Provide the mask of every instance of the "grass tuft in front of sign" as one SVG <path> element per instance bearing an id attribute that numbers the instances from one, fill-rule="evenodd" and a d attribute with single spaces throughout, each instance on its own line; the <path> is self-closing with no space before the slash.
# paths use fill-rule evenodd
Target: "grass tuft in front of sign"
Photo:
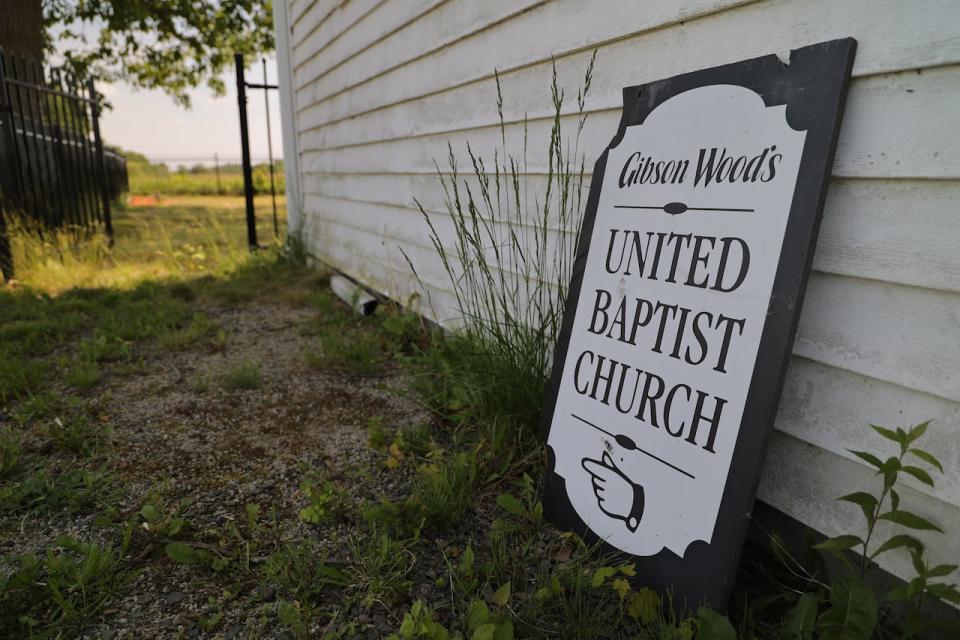
<path id="1" fill-rule="evenodd" d="M 566 97 L 559 85 L 554 65 L 551 86 L 553 117 L 546 155 L 547 175 L 534 178 L 528 174 L 527 120 L 523 122 L 522 156 L 511 155 L 507 145 L 516 127 L 508 127 L 503 115 L 503 96 L 497 74 L 497 102 L 501 143 L 492 160 L 477 156 L 467 144 L 472 173 L 462 178 L 453 146 L 448 145 L 448 173 L 436 168 L 444 190 L 446 207 L 456 235 L 452 243 L 442 237 L 431 215 L 417 202 L 430 231 L 430 239 L 448 275 L 460 315 L 460 334 L 438 346 L 469 380 L 470 405 L 490 408 L 490 415 L 508 415 L 534 432 L 540 415 L 554 346 L 560 330 L 586 194 L 584 157 L 580 152 L 580 139 L 586 119 L 585 102 L 591 85 L 595 56 L 594 52 L 577 93 L 574 134 L 566 137 L 561 116 Z M 418 279 L 417 269 L 405 254 Z"/>

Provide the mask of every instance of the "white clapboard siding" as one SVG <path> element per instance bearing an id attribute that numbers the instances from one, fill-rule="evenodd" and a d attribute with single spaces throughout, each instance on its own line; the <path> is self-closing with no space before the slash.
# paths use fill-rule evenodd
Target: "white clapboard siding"
<path id="1" fill-rule="evenodd" d="M 351 20 L 347 32 L 334 32 L 334 36 L 328 40 L 310 38 L 303 41 L 303 46 L 298 48 L 300 52 L 295 58 L 294 65 L 298 80 L 297 88 L 315 83 L 332 70 L 348 65 L 357 56 L 363 56 L 370 46 L 381 41 L 444 2 L 440 0 L 429 3 L 418 0 L 353 0 L 344 8 L 345 20 Z M 364 16 L 373 10 L 377 11 L 377 20 L 363 20 Z"/>
<path id="2" fill-rule="evenodd" d="M 901 177 L 928 178 L 960 178 L 960 150 L 953 136 L 944 135 L 944 131 L 960 131 L 960 65 L 932 69 L 921 74 L 912 71 L 858 79 L 852 83 L 836 156 L 834 174 L 839 176 L 874 178 Z M 384 173 L 411 171 L 429 173 L 434 171 L 434 162 L 446 158 L 448 141 L 463 158 L 468 141 L 478 156 L 493 159 L 494 150 L 501 146 L 501 128 L 494 125 L 439 134 L 408 137 L 342 148 L 318 147 L 313 130 L 300 135 L 305 173 L 355 172 Z M 616 132 L 620 117 L 620 108 L 593 112 L 588 118 L 582 138 L 584 152 L 591 158 L 597 157 Z M 541 118 L 527 123 L 529 140 L 547 141 L 552 120 Z M 508 149 L 522 149 L 524 124 L 507 124 Z M 530 171 L 537 173 L 547 172 L 545 150 L 538 147 L 531 148 Z M 576 116 L 563 118 L 567 131 L 575 130 Z"/>
<path id="3" fill-rule="evenodd" d="M 960 293 L 960 254 L 955 236 L 942 231 L 956 224 L 957 204 L 960 200 L 960 181 L 868 180 L 834 179 L 829 188 L 813 269 L 823 272 L 891 282 Z M 406 219 L 406 212 L 396 213 L 403 223 L 416 231 L 424 231 L 415 199 L 439 220 L 446 218 L 444 193 L 437 175 L 413 174 L 389 174 L 363 175 L 324 174 L 311 177 L 309 194 L 355 202 L 397 206 L 409 209 L 416 219 Z M 529 193 L 545 193 L 546 178 L 540 176 L 527 177 Z M 588 176 L 583 185 L 583 198 L 590 184 Z M 917 207 L 918 198 L 923 200 L 923 207 Z M 350 207 L 349 201 L 340 207 Z"/>
<path id="4" fill-rule="evenodd" d="M 960 402 L 960 340 L 955 340 L 960 309 L 960 295 L 826 274 L 813 273 L 802 313 L 794 351 L 799 355 L 874 378 Z M 423 263 L 414 263 L 425 283 L 440 289 L 450 287 L 442 271 L 428 267 L 440 265 L 432 257 L 430 241 L 423 232 L 427 225 L 408 209 L 362 203 L 350 203 L 308 195 L 305 201 L 308 210 L 324 210 L 324 219 L 334 225 L 361 250 L 377 253 L 381 261 L 401 271 L 407 262 L 397 248 L 402 247 L 411 257 L 414 250 L 424 256 Z M 438 220 L 436 226 L 447 246 L 452 246 L 453 234 L 451 226 Z"/>
<path id="5" fill-rule="evenodd" d="M 856 490 L 879 491 L 877 475 L 865 471 L 861 465 L 818 446 L 776 430 L 771 436 L 757 497 L 828 536 L 864 531 L 863 516 L 858 506 L 836 500 L 838 495 Z M 928 560 L 934 563 L 957 563 L 956 531 L 960 531 L 960 509 L 954 504 L 935 499 L 906 487 L 900 491 L 902 508 L 924 515 L 939 525 L 946 533 L 911 532 L 925 543 L 929 556 Z M 877 559 L 882 567 L 900 576 L 915 576 L 907 552 L 886 554 Z M 894 530 L 884 523 L 877 526 L 874 534 L 878 540 L 886 540 Z"/>
<path id="6" fill-rule="evenodd" d="M 292 41 L 302 45 L 293 49 L 316 48 L 323 47 L 328 41 L 346 32 L 350 26 L 359 16 L 345 10 L 350 5 L 358 5 L 358 2 L 338 0 L 317 0 L 313 2 L 295 2 L 291 8 L 291 17 L 290 34 Z"/>
<path id="7" fill-rule="evenodd" d="M 436 2 L 424 9 L 423 2 L 408 2 L 395 5 L 413 5 L 396 19 L 384 16 L 387 25 L 397 25 L 385 36 L 370 39 L 371 45 L 361 49 L 341 64 L 330 65 L 324 60 L 311 61 L 298 70 L 298 88 L 306 88 L 297 94 L 302 104 L 312 104 L 344 92 L 399 65 L 457 41 L 543 2 L 543 0 L 487 0 L 481 3 L 470 0 L 457 0 Z M 425 12 L 434 12 L 428 19 L 417 20 Z"/>
<path id="8" fill-rule="evenodd" d="M 553 118 L 548 89 L 554 61 L 559 84 L 566 89 L 563 125 L 568 134 L 575 130 L 576 92 L 594 49 L 597 56 L 580 150 L 586 157 L 586 185 L 595 159 L 617 130 L 623 87 L 773 52 L 786 60 L 790 49 L 832 38 L 855 36 L 858 49 L 813 268 L 758 497 L 826 534 L 855 530 L 862 518 L 857 507 L 835 500 L 843 493 L 876 487 L 875 472 L 847 450 L 889 451 L 888 444 L 865 425 L 906 426 L 933 419 L 924 445 L 941 459 L 947 472 L 932 489 L 907 477 L 903 504 L 941 524 L 951 534 L 926 536 L 934 561 L 955 560 L 960 520 L 960 250 L 960 141 L 960 3 L 950 0 L 694 0 L 690 2 L 609 0 L 601 4 L 576 0 L 490 0 L 290 0 L 288 28 L 278 35 L 290 49 L 291 96 L 303 209 L 303 238 L 310 254 L 451 327 L 460 321 L 454 291 L 433 248 L 417 202 L 421 203 L 446 243 L 453 232 L 434 162 L 448 175 L 447 143 L 454 145 L 461 177 L 472 180 L 467 144 L 489 164 L 501 144 L 494 69 L 499 70 L 508 153 L 521 156 L 525 122 L 529 144 L 526 182 L 531 195 L 545 192 L 546 141 Z M 903 577 L 912 574 L 906 555 L 889 554 L 883 566 Z M 570 242 L 576 232 L 553 223 L 548 243 Z"/>
<path id="9" fill-rule="evenodd" d="M 920 3 L 816 0 L 754 3 L 694 19 L 677 21 L 678 3 L 655 2 L 653 12 L 625 0 L 619 12 L 629 14 L 632 22 L 617 23 L 611 30 L 613 11 L 597 12 L 590 3 L 558 1 L 545 4 L 497 27 L 445 48 L 432 57 L 423 57 L 313 106 L 321 114 L 300 113 L 304 127 L 313 127 L 445 90 L 475 80 L 490 79 L 494 67 L 504 72 L 550 59 L 550 54 L 590 47 L 584 39 L 599 21 L 613 38 L 625 29 L 624 24 L 640 25 L 641 30 L 669 25 L 611 45 L 598 51 L 607 61 L 598 81 L 616 99 L 615 87 L 635 84 L 729 61 L 789 50 L 815 41 L 852 35 L 858 35 L 861 43 L 853 72 L 859 76 L 913 68 L 937 66 L 960 61 L 960 49 L 955 26 L 960 8 L 953 0 L 928 0 Z M 550 51 L 546 50 L 530 30 L 550 34 Z M 890 13 L 890 22 L 874 20 L 881 3 Z M 943 19 L 952 13 L 954 22 Z M 922 41 L 914 33 L 924 33 Z"/>

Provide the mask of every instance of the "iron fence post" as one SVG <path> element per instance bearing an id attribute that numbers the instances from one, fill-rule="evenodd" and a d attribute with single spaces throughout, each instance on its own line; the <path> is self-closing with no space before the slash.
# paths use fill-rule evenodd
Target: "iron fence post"
<path id="1" fill-rule="evenodd" d="M 257 239 L 253 192 L 252 173 L 249 144 L 247 113 L 246 85 L 244 70 L 244 59 L 242 54 L 238 53 L 235 56 L 237 91 L 241 139 L 242 163 L 248 239 L 248 244 L 251 250 L 255 250 L 258 246 Z"/>
<path id="2" fill-rule="evenodd" d="M 20 176 L 18 151 L 16 144 L 13 108 L 7 89 L 6 74 L 6 57 L 0 49 L 0 114 L 3 136 L 0 140 L 0 161 L 7 155 L 14 167 L 9 167 L 6 163 L 0 162 L 0 219 L 0 281 L 10 280 L 15 276 L 12 252 L 6 221 L 6 217 L 22 199 L 22 193 L 14 196 L 13 191 L 20 187 L 21 174 Z"/>
<path id="3" fill-rule="evenodd" d="M 107 177 L 103 145 L 99 125 L 99 116 L 100 110 L 98 98 L 95 88 L 94 78 L 88 79 L 88 86 L 91 108 L 92 124 L 97 160 L 97 166 L 100 176 L 100 192 L 104 217 L 105 228 L 111 247 L 114 240 L 110 201 L 110 190 Z"/>

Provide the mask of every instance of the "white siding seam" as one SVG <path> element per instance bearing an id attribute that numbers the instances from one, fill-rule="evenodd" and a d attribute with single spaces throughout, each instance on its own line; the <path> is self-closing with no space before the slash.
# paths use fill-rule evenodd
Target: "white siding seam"
<path id="1" fill-rule="evenodd" d="M 451 0 L 440 0 L 428 6 L 423 11 L 377 36 L 375 40 L 362 44 L 358 43 L 357 48 L 353 52 L 323 71 L 297 85 L 296 90 L 298 91 L 322 78 L 370 48 L 424 17 Z M 364 20 L 368 15 L 384 4 L 387 0 L 382 1 L 338 34 L 320 49 L 306 57 L 296 65 L 295 70 L 311 62 L 333 42 L 342 35 Z"/>
<path id="2" fill-rule="evenodd" d="M 306 105 L 298 109 L 298 113 L 306 109 L 315 107 L 326 101 L 376 79 L 395 70 L 417 61 L 434 55 L 440 51 L 508 21 L 544 5 L 548 0 L 542 0 L 536 4 L 528 5 L 521 9 L 491 21 L 466 34 L 461 34 L 432 49 L 428 50 L 388 68 L 384 69 L 353 84 L 344 87 Z M 384 35 L 380 40 L 386 39 L 401 29 L 406 27 L 443 5 L 447 0 L 443 0 L 388 34 Z M 318 80 L 337 68 L 342 63 L 338 63 L 329 69 L 310 79 L 305 81 L 297 86 L 297 91 Z M 361 53 L 362 48 L 350 56 L 350 59 Z M 367 46 L 374 46 L 378 40 Z"/>
<path id="3" fill-rule="evenodd" d="M 588 46 L 577 47 L 556 53 L 549 57 L 538 58 L 510 67 L 506 67 L 498 71 L 501 76 L 554 60 L 558 60 L 587 51 L 598 50 L 602 47 L 627 39 L 643 35 L 690 21 L 706 17 L 759 1 L 757 0 L 744 0 L 739 3 L 704 11 L 703 13 L 676 19 L 629 33 L 604 40 L 599 40 Z M 345 88 L 298 108 L 298 113 L 317 106 L 330 99 L 416 61 L 433 55 L 453 45 L 474 37 L 515 17 L 542 7 L 549 0 L 545 0 L 487 24 L 478 29 L 377 73 Z M 323 124 L 330 124 L 384 108 L 438 94 L 457 88 L 486 80 L 490 80 L 495 77 L 493 73 L 487 73 L 431 92 L 385 105 L 364 112 L 360 112 Z M 297 86 L 298 91 L 310 82 Z"/>
<path id="4" fill-rule="evenodd" d="M 558 61 L 587 51 L 598 50 L 615 43 L 679 25 L 683 26 L 687 23 L 730 11 L 758 2 L 758 0 L 744 0 L 743 2 L 709 10 L 693 15 L 651 26 L 641 30 L 602 40 L 598 40 L 587 46 L 575 47 L 549 56 L 530 60 L 513 66 L 500 68 L 497 71 L 501 77 L 535 66 L 548 63 L 552 60 Z M 306 131 L 371 113 L 387 108 L 440 94 L 472 84 L 491 80 L 496 76 L 491 72 L 415 96 L 403 99 L 363 111 L 354 112 L 349 115 L 314 126 Z M 450 46 L 454 44 L 475 36 L 490 28 L 485 27 L 461 38 L 375 74 L 356 83 L 298 108 L 298 113 L 317 106 L 334 97 L 371 81 L 383 75 Z M 920 67 L 904 65 L 897 67 L 880 67 L 863 72 L 854 69 L 853 77 L 863 78 L 894 73 L 900 73 L 910 71 L 919 72 L 925 69 L 933 69 L 960 64 L 960 59 L 951 59 Z M 520 15 L 543 5 L 539 4 L 511 16 Z M 305 83 L 297 87 L 298 91 L 304 88 Z M 489 25 L 495 26 L 504 20 Z"/>
<path id="5" fill-rule="evenodd" d="M 303 151 L 332 151 L 434 136 L 439 136 L 491 129 L 500 129 L 501 123 L 497 120 L 492 120 L 486 123 L 472 124 L 451 129 L 426 130 L 404 135 L 317 148 L 308 147 Z M 503 126 L 510 127 L 554 120 L 554 112 L 545 110 L 542 113 L 526 114 L 526 118 L 504 119 Z M 384 107 L 365 112 L 354 113 L 347 117 L 302 129 L 301 134 L 307 134 L 325 128 L 343 121 L 349 120 L 408 102 L 404 100 Z M 880 73 L 872 73 L 852 77 L 853 82 L 879 76 L 893 76 L 915 74 L 917 69 L 905 68 L 897 71 L 887 71 Z M 588 108 L 583 113 L 588 116 L 608 114 L 622 111 L 623 104 L 613 106 Z M 925 68 L 927 70 L 952 68 L 960 72 L 960 63 L 952 62 Z M 572 110 L 561 110 L 560 118 L 571 120 L 579 116 L 579 112 Z M 410 100 L 418 101 L 432 93 Z M 930 179 L 944 179 L 939 177 L 930 177 Z"/>
<path id="6" fill-rule="evenodd" d="M 306 58 L 297 63 L 293 68 L 294 73 L 304 65 L 314 59 L 318 56 L 341 37 L 363 21 L 389 0 L 381 0 L 365 12 L 344 28 L 338 32 L 321 46 L 317 51 L 313 52 Z M 323 21 L 317 25 L 308 33 L 302 36 L 295 45 L 296 48 L 302 43 L 306 42 L 309 37 L 320 28 L 327 18 L 325 17 Z M 345 60 L 355 56 L 365 48 L 361 46 L 348 56 Z M 298 90 L 308 83 L 313 81 L 311 80 L 295 86 L 295 90 Z M 342 61 L 330 69 L 335 68 L 344 61 Z"/>
<path id="7" fill-rule="evenodd" d="M 320 0 L 311 0 L 308 6 L 304 8 L 301 12 L 297 14 L 295 20 L 288 26 L 292 30 L 313 8 Z M 320 21 L 320 24 L 324 22 L 339 8 L 346 4 L 350 0 L 342 0 L 334 5 Z M 295 2 L 290 5 L 292 9 Z"/>

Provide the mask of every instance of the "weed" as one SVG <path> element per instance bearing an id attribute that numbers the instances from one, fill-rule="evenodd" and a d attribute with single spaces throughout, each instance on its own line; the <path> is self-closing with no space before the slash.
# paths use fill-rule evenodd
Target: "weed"
<path id="1" fill-rule="evenodd" d="M 383 346 L 380 337 L 374 332 L 360 328 L 353 328 L 349 330 L 320 334 L 317 350 L 306 353 L 306 364 L 313 368 L 329 368 L 340 369 L 355 375 L 370 375 L 376 373 L 381 363 Z"/>
<path id="2" fill-rule="evenodd" d="M 80 359 L 96 363 L 115 361 L 126 358 L 130 351 L 130 342 L 115 335 L 107 335 L 99 333 L 93 339 L 80 341 Z"/>
<path id="3" fill-rule="evenodd" d="M 57 448 L 83 457 L 92 456 L 99 452 L 108 439 L 109 433 L 107 429 L 95 424 L 85 415 L 82 414 L 66 419 L 66 423 L 57 416 L 48 427 L 49 434 Z"/>
<path id="4" fill-rule="evenodd" d="M 183 350 L 206 340 L 221 350 L 226 343 L 226 333 L 218 327 L 203 313 L 194 313 L 186 326 L 162 335 L 159 340 L 161 346 L 175 350 Z"/>
<path id="5" fill-rule="evenodd" d="M 7 351 L 4 344 L 0 342 L 0 405 L 30 396 L 31 393 L 36 393 L 44 387 L 47 366 L 43 362 L 30 358 L 17 356 Z"/>
<path id="6" fill-rule="evenodd" d="M 472 182 L 461 181 L 453 148 L 449 147 L 448 172 L 436 169 L 446 197 L 446 207 L 456 235 L 452 243 L 441 236 L 424 207 L 419 207 L 429 229 L 431 240 L 446 272 L 462 318 L 463 332 L 447 341 L 439 340 L 441 348 L 430 355 L 444 359 L 457 373 L 458 389 L 473 396 L 467 405 L 484 416 L 514 417 L 521 428 L 534 430 L 541 411 L 551 356 L 560 328 L 574 259 L 575 242 L 582 212 L 584 161 L 580 156 L 579 141 L 586 119 L 585 103 L 592 79 L 594 55 L 585 73 L 583 88 L 577 95 L 577 128 L 573 141 L 566 141 L 560 127 L 565 93 L 559 88 L 555 66 L 552 85 L 553 122 L 547 149 L 548 167 L 545 194 L 528 194 L 526 166 L 526 135 L 520 160 L 506 150 L 506 125 L 503 119 L 503 100 L 497 75 L 498 107 L 502 145 L 490 164 L 467 149 L 473 169 Z M 406 258 L 416 277 L 420 279 L 412 262 Z"/>
<path id="7" fill-rule="evenodd" d="M 13 571 L 0 580 L 0 629 L 6 637 L 24 637 L 38 634 L 59 637 L 78 634 L 87 622 L 102 610 L 125 577 L 121 570 L 113 549 L 80 542 L 71 538 L 59 538 L 56 550 L 48 550 L 45 556 L 26 555 L 16 559 Z"/>
<path id="8" fill-rule="evenodd" d="M 403 540 L 418 540 L 425 521 L 422 504 L 417 500 L 411 499 L 396 501 L 383 499 L 379 502 L 374 504 L 367 503 L 360 508 L 361 516 L 368 530 L 385 532 L 395 538 Z"/>
<path id="9" fill-rule="evenodd" d="M 476 455 L 471 451 L 464 451 L 454 455 L 446 455 L 428 464 L 421 466 L 414 494 L 423 507 L 423 512 L 429 524 L 439 527 L 444 527 L 460 521 L 473 504 L 474 497 L 478 488 L 479 472 Z"/>
<path id="10" fill-rule="evenodd" d="M 406 594 L 410 583 L 406 576 L 412 568 L 415 558 L 404 543 L 397 540 L 387 533 L 375 531 L 364 533 L 354 533 L 348 540 L 347 544 L 352 560 L 347 570 L 351 577 L 351 589 L 362 596 L 361 600 L 364 607 L 368 608 L 378 601 L 383 601 L 389 604 L 397 601 Z"/>
<path id="11" fill-rule="evenodd" d="M 233 366 L 224 373 L 222 377 L 222 385 L 228 390 L 251 390 L 260 388 L 262 384 L 261 366 L 258 362 L 250 361 L 244 361 Z"/>
<path id="12" fill-rule="evenodd" d="M 369 419 L 367 423 L 368 439 L 368 446 L 374 449 L 380 449 L 386 446 L 390 439 L 390 433 L 383 427 L 384 418 L 381 414 Z"/>
<path id="13" fill-rule="evenodd" d="M 301 491 L 307 499 L 308 505 L 300 510 L 299 516 L 302 521 L 312 524 L 329 524 L 343 519 L 349 510 L 349 498 L 348 493 L 333 482 L 324 478 L 314 477 L 307 477 L 300 486 Z"/>
<path id="14" fill-rule="evenodd" d="M 301 601 L 316 601 L 325 590 L 345 587 L 349 582 L 345 573 L 325 559 L 325 555 L 314 540 L 301 540 L 294 542 L 286 543 L 268 556 L 264 564 L 264 573 L 269 582 L 279 589 L 283 595 Z"/>
<path id="15" fill-rule="evenodd" d="M 95 360 L 84 358 L 75 358 L 71 360 L 62 359 L 60 364 L 65 370 L 65 381 L 73 387 L 79 390 L 85 390 L 90 389 L 98 385 L 102 378 L 102 372 L 99 366 Z"/>
<path id="16" fill-rule="evenodd" d="M 70 512 L 87 512 L 97 507 L 109 504 L 115 497 L 116 489 L 113 477 L 103 469 L 96 470 L 72 469 L 52 475 L 42 470 L 36 471 L 12 483 L 8 483 L 0 489 L 0 514 L 35 510 L 52 511 L 64 509 Z"/>
<path id="17" fill-rule="evenodd" d="M 38 393 L 31 393 L 28 398 L 19 404 L 13 412 L 13 418 L 18 424 L 23 425 L 27 424 L 36 420 L 52 417 L 63 405 L 60 397 L 53 394 L 48 391 L 41 391 Z"/>
<path id="18" fill-rule="evenodd" d="M 10 428 L 5 428 L 0 431 L 0 479 L 6 478 L 14 473 L 20 466 L 22 462 L 22 451 L 19 433 Z"/>
<path id="19" fill-rule="evenodd" d="M 187 382 L 190 389 L 194 392 L 199 394 L 203 394 L 208 392 L 211 386 L 210 375 L 201 372 L 198 372 L 190 377 Z"/>
<path id="20" fill-rule="evenodd" d="M 450 636 L 449 631 L 433 619 L 432 613 L 422 600 L 417 600 L 405 614 L 397 634 L 388 635 L 388 640 L 411 640 L 415 639 L 436 640 L 447 640 Z M 481 637 L 488 637 L 493 640 L 494 636 L 485 636 Z"/>
<path id="21" fill-rule="evenodd" d="M 960 606 L 960 591 L 954 586 L 941 580 L 957 571 L 957 565 L 949 564 L 930 566 L 927 561 L 923 544 L 911 534 L 899 532 L 877 545 L 873 539 L 877 524 L 883 521 L 911 530 L 943 532 L 938 525 L 924 517 L 902 508 L 897 486 L 901 474 L 907 474 L 932 488 L 934 481 L 927 469 L 942 471 L 941 462 L 932 454 L 914 445 L 926 432 L 929 422 L 924 422 L 906 430 L 902 428 L 891 429 L 870 425 L 875 432 L 896 445 L 898 453 L 883 460 L 868 451 L 850 451 L 857 457 L 875 468 L 883 480 L 878 495 L 860 491 L 843 496 L 838 499 L 857 505 L 863 514 L 866 525 L 865 535 L 845 534 L 828 539 L 815 547 L 834 555 L 849 566 L 854 567 L 845 554 L 852 549 L 858 550 L 857 575 L 843 576 L 830 584 L 828 593 L 810 592 L 799 597 L 787 620 L 802 621 L 810 619 L 809 629 L 811 636 L 814 628 L 825 637 L 839 637 L 843 634 L 870 637 L 879 621 L 877 597 L 864 579 L 875 557 L 900 549 L 909 552 L 917 577 L 885 594 L 888 601 L 905 603 L 907 612 L 903 625 L 903 637 L 921 637 L 936 629 L 939 624 L 922 615 L 920 606 L 924 598 L 939 598 Z M 824 612 L 817 616 L 818 609 L 822 602 L 828 603 Z M 926 469 L 909 463 L 915 460 L 925 463 Z"/>

